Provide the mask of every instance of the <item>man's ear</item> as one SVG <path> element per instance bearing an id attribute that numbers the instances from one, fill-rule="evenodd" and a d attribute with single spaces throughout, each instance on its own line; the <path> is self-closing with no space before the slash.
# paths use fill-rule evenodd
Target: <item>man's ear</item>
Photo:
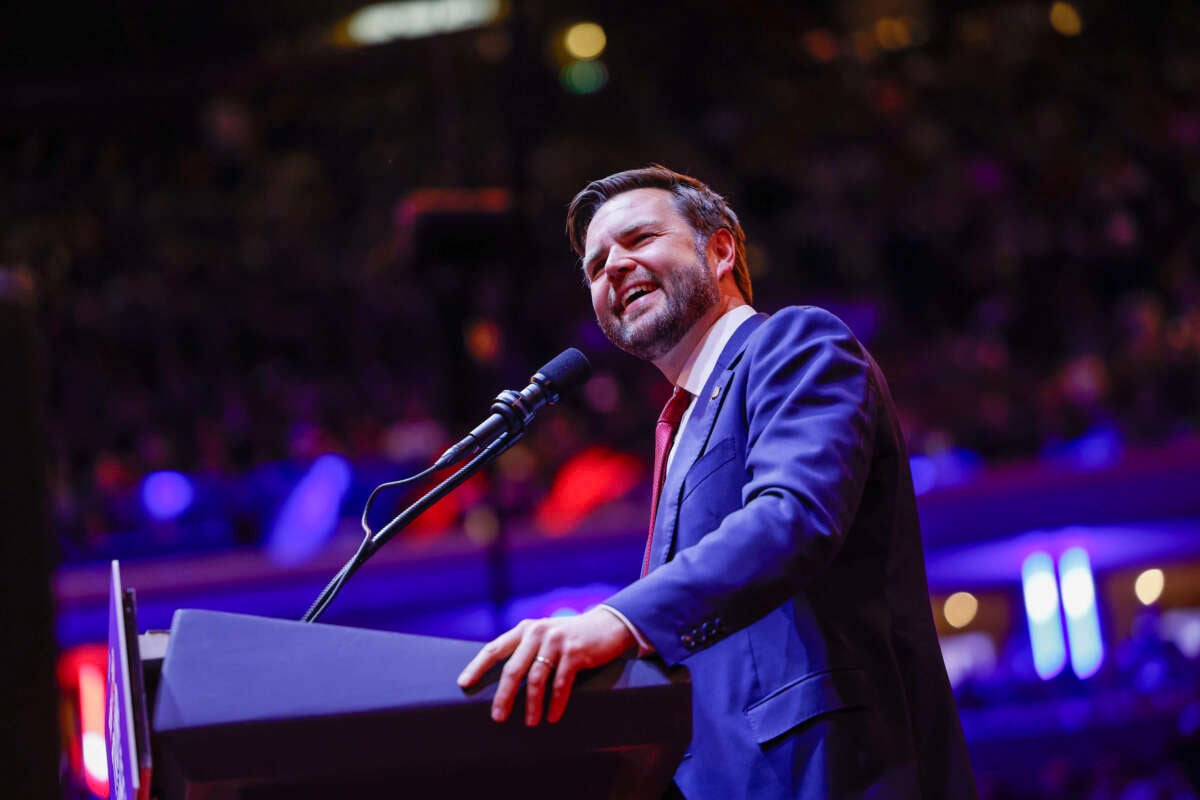
<path id="1" fill-rule="evenodd" d="M 719 228 L 710 236 L 706 247 L 706 251 L 709 261 L 716 270 L 716 277 L 720 280 L 732 274 L 736 258 L 736 245 L 732 234 L 727 228 Z"/>

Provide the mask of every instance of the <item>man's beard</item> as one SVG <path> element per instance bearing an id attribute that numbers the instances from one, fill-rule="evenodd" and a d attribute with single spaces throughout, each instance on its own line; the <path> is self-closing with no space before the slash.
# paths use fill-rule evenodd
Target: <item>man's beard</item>
<path id="1" fill-rule="evenodd" d="M 662 306 L 649 312 L 650 319 L 639 319 L 627 324 L 610 312 L 599 318 L 598 323 L 608 338 L 621 349 L 644 360 L 653 361 L 665 355 L 679 343 L 687 333 L 720 299 L 718 288 L 705 262 L 704 254 L 702 250 L 696 254 L 699 260 L 690 266 L 674 270 L 667 279 L 661 280 L 658 290 L 663 294 Z"/>

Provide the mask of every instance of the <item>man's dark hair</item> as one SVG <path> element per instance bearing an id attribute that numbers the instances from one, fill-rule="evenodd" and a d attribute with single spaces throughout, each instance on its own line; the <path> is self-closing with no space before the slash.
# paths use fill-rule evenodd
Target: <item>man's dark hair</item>
<path id="1" fill-rule="evenodd" d="M 735 245 L 734 280 L 746 303 L 752 302 L 752 290 L 745 252 L 745 234 L 735 213 L 724 198 L 701 181 L 658 164 L 647 167 L 620 172 L 590 183 L 574 197 L 569 207 L 566 224 L 567 235 L 574 250 L 582 258 L 585 252 L 586 233 L 595 214 L 602 205 L 617 195 L 637 189 L 650 188 L 666 190 L 671 193 L 676 210 L 688 221 L 698 237 L 708 237 L 721 228 L 728 230 L 733 237 Z"/>

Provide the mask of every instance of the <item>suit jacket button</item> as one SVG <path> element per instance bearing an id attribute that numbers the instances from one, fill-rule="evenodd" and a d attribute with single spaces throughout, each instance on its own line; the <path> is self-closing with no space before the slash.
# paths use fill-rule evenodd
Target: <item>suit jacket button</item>
<path id="1" fill-rule="evenodd" d="M 681 642 L 685 648 L 690 650 L 694 648 L 695 644 L 692 636 L 688 634 L 681 635 Z"/>

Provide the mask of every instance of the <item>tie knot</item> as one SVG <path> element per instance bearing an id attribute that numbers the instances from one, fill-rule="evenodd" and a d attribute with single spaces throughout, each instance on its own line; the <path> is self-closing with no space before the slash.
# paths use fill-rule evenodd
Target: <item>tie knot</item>
<path id="1" fill-rule="evenodd" d="M 673 427 L 678 425 L 691 401 L 693 396 L 681 387 L 675 387 L 673 394 L 664 407 L 657 422 L 669 424 Z"/>

